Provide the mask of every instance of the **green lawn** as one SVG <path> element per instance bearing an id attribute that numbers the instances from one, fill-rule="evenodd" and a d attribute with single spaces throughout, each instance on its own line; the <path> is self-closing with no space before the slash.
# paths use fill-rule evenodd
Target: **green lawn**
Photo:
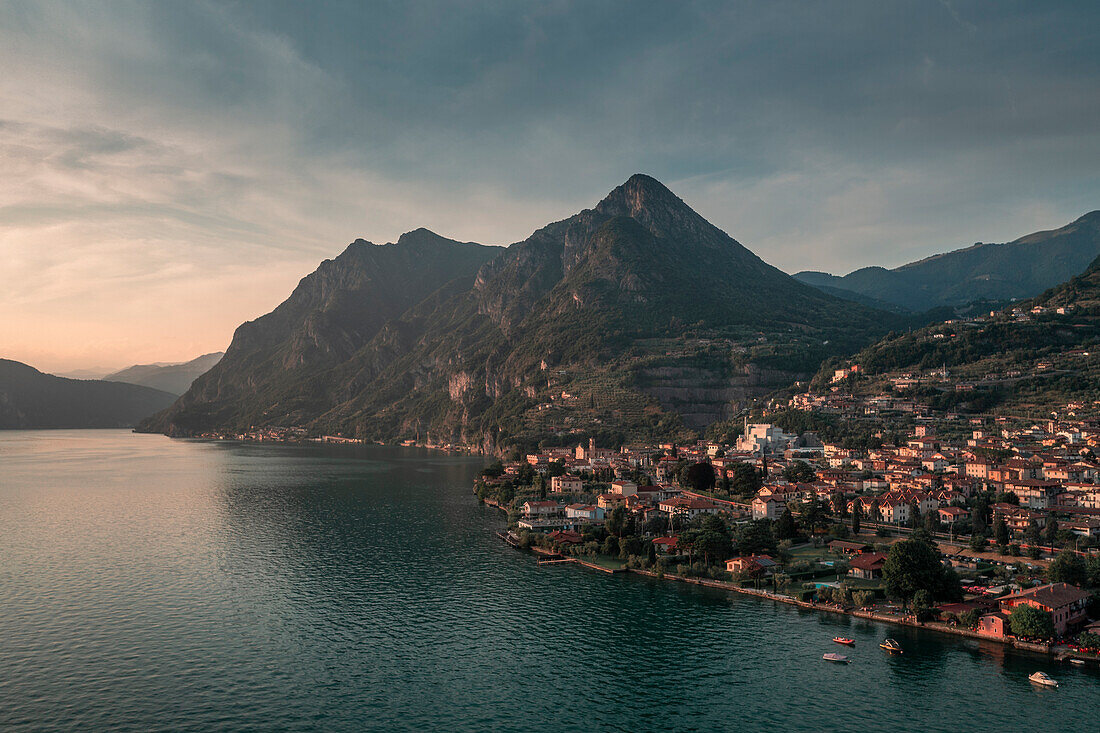
<path id="1" fill-rule="evenodd" d="M 840 559 L 840 557 L 832 553 L 827 546 L 815 547 L 812 545 L 805 545 L 790 549 L 790 553 L 793 561 L 812 561 L 819 560 L 834 561 Z"/>
<path id="2" fill-rule="evenodd" d="M 621 569 L 625 566 L 625 562 L 616 557 L 601 555 L 597 555 L 596 557 L 584 556 L 580 559 L 608 569 L 615 570 Z"/>

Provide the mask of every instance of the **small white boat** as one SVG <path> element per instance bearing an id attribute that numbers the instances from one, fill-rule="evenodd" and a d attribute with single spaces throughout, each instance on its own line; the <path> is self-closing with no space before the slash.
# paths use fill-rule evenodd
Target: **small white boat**
<path id="1" fill-rule="evenodd" d="M 1039 671 L 1029 675 L 1028 679 L 1033 683 L 1044 686 L 1057 688 L 1059 683 L 1044 672 Z"/>
<path id="2" fill-rule="evenodd" d="M 1076 658 L 1070 658 L 1069 663 L 1074 665 L 1083 666 L 1087 663 L 1084 660 Z"/>
<path id="3" fill-rule="evenodd" d="M 825 653 L 822 658 L 826 661 L 837 663 L 848 664 L 850 661 L 849 657 L 836 653 Z"/>

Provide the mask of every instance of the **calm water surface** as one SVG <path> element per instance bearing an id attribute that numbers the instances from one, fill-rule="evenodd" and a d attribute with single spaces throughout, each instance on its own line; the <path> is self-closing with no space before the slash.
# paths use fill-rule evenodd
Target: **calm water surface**
<path id="1" fill-rule="evenodd" d="M 492 535 L 500 515 L 478 506 L 468 490 L 481 461 L 387 448 L 307 448 L 176 441 L 118 431 L 0 432 L 0 730 L 542 730 L 935 731 L 1100 731 L 1100 675 L 989 645 L 815 614 L 754 599 L 631 576 L 609 576 L 569 567 L 538 568 L 531 557 L 510 549 Z M 858 639 L 850 667 L 833 666 L 819 660 L 837 633 Z M 1034 688 L 1025 676 L 1040 668 L 1062 681 L 1058 690 Z M 875 645 L 890 634 L 908 649 L 903 657 L 886 657 Z"/>

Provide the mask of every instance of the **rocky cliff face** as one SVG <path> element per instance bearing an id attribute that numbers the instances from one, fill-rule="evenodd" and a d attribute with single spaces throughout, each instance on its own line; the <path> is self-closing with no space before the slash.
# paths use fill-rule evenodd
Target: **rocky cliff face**
<path id="1" fill-rule="evenodd" d="M 421 231 L 403 237 L 382 263 L 357 264 L 384 249 L 357 244 L 304 280 L 289 300 L 269 315 L 242 327 L 222 362 L 151 427 L 178 432 L 228 425 L 298 423 L 314 429 L 385 439 L 419 434 L 440 440 L 490 444 L 609 430 L 640 437 L 675 430 L 683 418 L 694 427 L 727 415 L 736 404 L 815 367 L 822 356 L 857 348 L 890 325 L 890 316 L 827 295 L 787 277 L 701 217 L 658 181 L 638 174 L 616 189 L 595 207 L 545 227 L 491 259 L 475 245 L 458 245 Z M 429 261 L 459 247 L 468 269 L 453 263 L 441 268 Z M 404 259 L 395 252 L 417 241 L 417 256 Z M 422 277 L 441 270 L 453 274 L 451 279 Z"/>

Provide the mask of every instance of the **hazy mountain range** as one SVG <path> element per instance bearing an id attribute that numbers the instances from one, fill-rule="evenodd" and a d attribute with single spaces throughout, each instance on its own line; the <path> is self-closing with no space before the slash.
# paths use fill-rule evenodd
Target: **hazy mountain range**
<path id="1" fill-rule="evenodd" d="M 0 358 L 0 429 L 83 428 L 106 428 L 131 427 L 144 417 L 171 404 L 176 395 L 144 386 L 97 380 L 74 380 L 43 373 L 25 364 Z"/>
<path id="2" fill-rule="evenodd" d="M 196 378 L 210 369 L 222 358 L 224 352 L 214 352 L 196 358 L 188 362 L 176 363 L 160 363 L 141 365 L 136 365 L 101 377 L 105 381 L 113 381 L 146 386 L 177 395 L 182 395 Z"/>
<path id="3" fill-rule="evenodd" d="M 1037 232 L 1004 244 L 978 243 L 970 247 L 930 257 L 893 269 L 878 267 L 861 268 L 842 277 L 821 272 L 807 271 L 796 273 L 795 278 L 832 294 L 871 304 L 913 311 L 923 311 L 942 306 L 955 306 L 981 300 L 1004 301 L 1029 298 L 1078 274 L 1100 253 L 1100 211 L 1094 211 L 1059 229 Z"/>

